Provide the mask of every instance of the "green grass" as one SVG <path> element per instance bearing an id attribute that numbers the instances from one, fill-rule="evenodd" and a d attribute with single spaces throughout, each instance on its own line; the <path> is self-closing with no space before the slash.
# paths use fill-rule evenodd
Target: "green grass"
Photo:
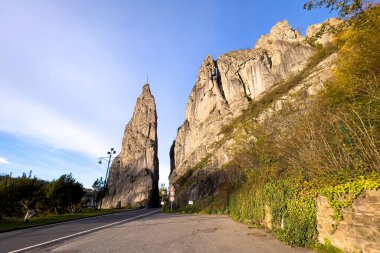
<path id="1" fill-rule="evenodd" d="M 324 245 L 317 243 L 312 247 L 312 248 L 318 252 L 323 253 L 343 253 L 345 252 L 336 247 L 334 247 L 328 239 L 325 239 L 325 245 Z"/>
<path id="2" fill-rule="evenodd" d="M 0 220 L 0 232 L 3 232 L 15 230 L 32 227 L 45 225 L 55 223 L 78 219 L 115 213 L 130 210 L 132 209 L 103 209 L 101 210 L 89 209 L 85 211 L 78 213 L 74 213 L 58 215 L 52 215 L 32 217 L 29 222 L 30 223 L 25 223 L 22 217 L 16 217 L 8 218 L 6 217 Z"/>

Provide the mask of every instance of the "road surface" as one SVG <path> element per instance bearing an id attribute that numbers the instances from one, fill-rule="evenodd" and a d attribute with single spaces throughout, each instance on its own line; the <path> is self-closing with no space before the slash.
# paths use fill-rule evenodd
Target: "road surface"
<path id="1" fill-rule="evenodd" d="M 2 233 L 0 233 L 0 253 L 7 252 L 24 252 L 34 246 L 43 246 L 44 243 L 48 242 L 52 243 L 58 241 L 81 235 L 109 227 L 135 219 L 145 217 L 161 211 L 159 209 L 141 209 L 139 210 L 131 211 L 95 217 L 88 218 L 43 226 Z M 21 251 L 17 250 L 25 249 Z"/>
<path id="2" fill-rule="evenodd" d="M 121 223 L 107 228 L 59 242 L 45 247 L 29 251 L 32 252 L 44 252 L 57 253 L 80 252 L 145 252 L 149 253 L 171 252 L 234 252 L 287 253 L 294 252 L 299 253 L 314 252 L 310 250 L 302 248 L 292 248 L 277 240 L 271 234 L 259 229 L 250 229 L 245 225 L 232 221 L 228 216 L 212 215 L 189 215 L 163 214 L 158 212 L 157 214 L 150 215 L 131 221 Z M 153 210 L 148 210 L 145 212 L 150 212 Z"/>

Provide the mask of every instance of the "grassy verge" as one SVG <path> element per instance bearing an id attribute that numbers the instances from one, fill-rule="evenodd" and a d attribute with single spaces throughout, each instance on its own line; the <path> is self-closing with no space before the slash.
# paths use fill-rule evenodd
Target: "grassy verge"
<path id="1" fill-rule="evenodd" d="M 52 215 L 33 217 L 29 223 L 25 223 L 22 217 L 13 218 L 5 218 L 0 221 L 0 232 L 3 232 L 15 230 L 32 227 L 39 226 L 56 223 L 72 220 L 109 214 L 126 211 L 131 209 L 106 209 L 100 210 L 90 209 L 80 213 L 74 213 L 58 215 Z"/>

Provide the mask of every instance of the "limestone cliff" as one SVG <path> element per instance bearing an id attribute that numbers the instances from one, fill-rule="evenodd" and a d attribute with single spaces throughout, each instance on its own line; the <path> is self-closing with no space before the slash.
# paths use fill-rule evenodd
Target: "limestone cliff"
<path id="1" fill-rule="evenodd" d="M 142 93 L 137 100 L 132 118 L 126 126 L 122 142 L 122 148 L 120 153 L 112 164 L 110 171 L 108 182 L 108 193 L 102 205 L 107 208 L 114 207 L 121 200 L 121 206 L 128 206 L 145 205 L 154 206 L 158 205 L 158 191 L 159 165 L 157 153 L 158 142 L 157 139 L 157 117 L 155 100 L 150 91 L 149 84 L 145 84 Z"/>
<path id="2" fill-rule="evenodd" d="M 287 21 L 283 21 L 274 26 L 268 35 L 263 35 L 258 41 L 254 49 L 233 51 L 220 56 L 219 60 L 214 60 L 211 56 L 207 56 L 202 65 L 195 85 L 191 93 L 187 107 L 185 121 L 179 129 L 173 148 L 172 156 L 173 168 L 170 177 L 171 181 L 175 182 L 177 178 L 185 174 L 188 169 L 196 164 L 207 152 L 207 145 L 218 140 L 221 127 L 240 114 L 248 105 L 250 100 L 256 99 L 264 92 L 290 74 L 295 73 L 303 69 L 307 59 L 313 53 L 313 49 L 303 42 L 304 38 L 296 31 L 291 28 Z M 219 161 L 223 164 L 226 161 Z"/>
<path id="3" fill-rule="evenodd" d="M 171 166 L 170 183 L 181 189 L 177 196 L 180 202 L 184 202 L 188 199 L 215 193 L 218 189 L 218 184 L 225 179 L 212 179 L 202 185 L 201 180 L 188 180 L 189 177 L 198 178 L 207 178 L 207 174 L 221 167 L 230 160 L 229 149 L 232 145 L 233 140 L 226 140 L 221 132 L 222 128 L 242 113 L 248 106 L 251 101 L 257 101 L 279 83 L 288 78 L 295 75 L 305 69 L 309 58 L 314 53 L 314 49 L 306 43 L 305 38 L 298 32 L 291 28 L 286 20 L 275 25 L 268 34 L 260 37 L 253 49 L 233 51 L 220 56 L 216 61 L 211 56 L 207 56 L 200 69 L 196 83 L 191 93 L 186 110 L 185 122 L 179 127 L 178 132 L 170 153 L 171 159 Z M 324 67 L 315 69 L 314 74 L 310 74 L 300 83 L 300 87 L 310 93 L 317 91 L 329 75 L 329 69 L 333 61 L 333 57 L 325 63 Z M 281 108 L 282 102 L 293 97 L 285 94 L 279 101 L 273 101 L 273 106 L 277 109 Z M 274 110 L 268 107 L 257 119 L 268 117 Z M 297 93 L 301 88 L 292 91 Z"/>

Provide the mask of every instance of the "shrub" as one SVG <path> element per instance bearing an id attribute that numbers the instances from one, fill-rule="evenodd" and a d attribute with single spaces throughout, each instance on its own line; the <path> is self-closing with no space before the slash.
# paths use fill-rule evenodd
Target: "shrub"
<path id="1" fill-rule="evenodd" d="M 302 199 L 295 198 L 293 197 L 287 201 L 286 211 L 284 213 L 284 229 L 277 230 L 276 235 L 288 244 L 292 246 L 311 246 L 315 242 L 317 238 L 316 215 L 315 203 L 314 199 L 309 198 L 305 199 L 301 198 Z"/>

